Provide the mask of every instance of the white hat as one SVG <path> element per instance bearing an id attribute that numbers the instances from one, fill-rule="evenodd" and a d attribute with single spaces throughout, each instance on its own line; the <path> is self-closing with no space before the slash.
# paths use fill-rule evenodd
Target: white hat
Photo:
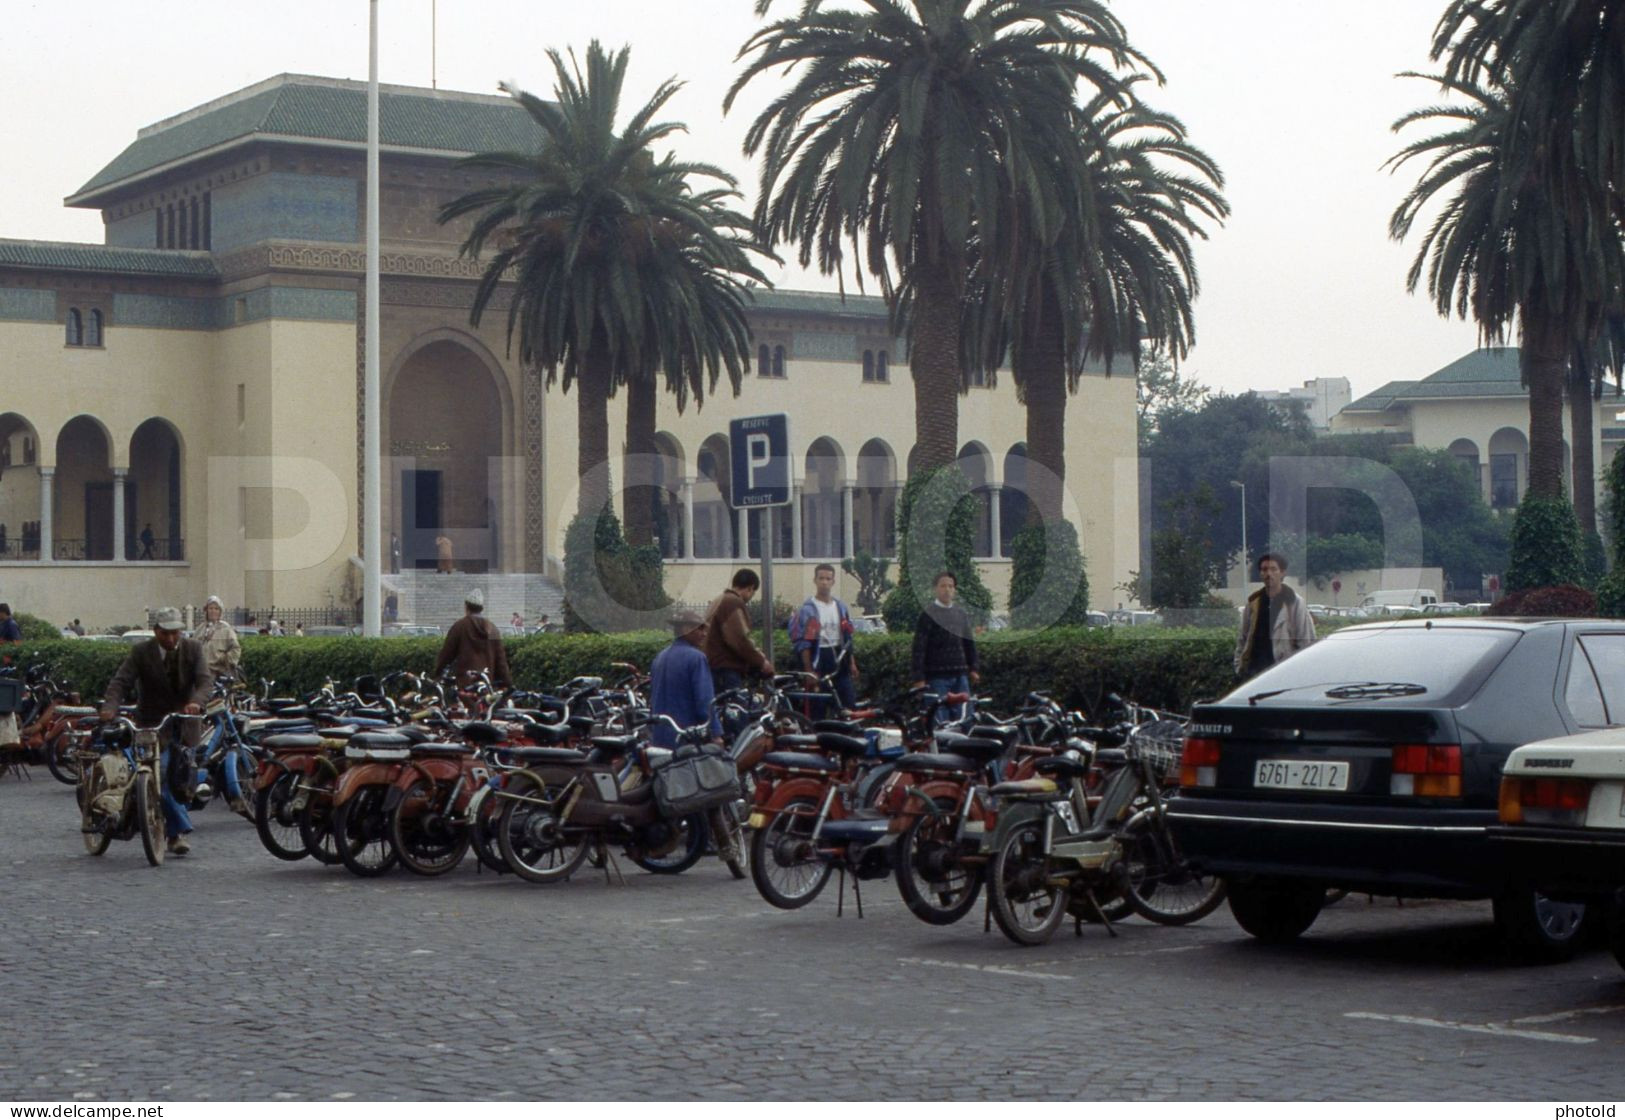
<path id="1" fill-rule="evenodd" d="M 154 621 L 155 629 L 178 631 L 183 630 L 185 626 L 181 612 L 176 607 L 163 607 L 155 612 Z"/>
<path id="2" fill-rule="evenodd" d="M 204 606 L 206 607 L 211 604 L 221 608 L 223 612 L 223 603 L 218 595 L 210 595 L 206 600 Z"/>
<path id="3" fill-rule="evenodd" d="M 483 608 L 485 604 L 484 601 L 483 591 L 477 587 L 470 590 L 465 596 L 464 601 L 465 605 Z"/>

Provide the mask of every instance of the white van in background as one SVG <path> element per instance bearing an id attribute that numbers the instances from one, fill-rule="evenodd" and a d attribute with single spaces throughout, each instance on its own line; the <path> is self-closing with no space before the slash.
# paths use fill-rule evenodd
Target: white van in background
<path id="1" fill-rule="evenodd" d="M 1439 602 L 1440 598 L 1437 592 L 1422 588 L 1382 590 L 1366 596 L 1360 604 L 1364 607 L 1410 607 L 1418 610 Z"/>

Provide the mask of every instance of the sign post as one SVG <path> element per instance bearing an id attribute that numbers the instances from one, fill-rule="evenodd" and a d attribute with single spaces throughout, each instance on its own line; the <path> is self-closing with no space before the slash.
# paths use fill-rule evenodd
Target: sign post
<path id="1" fill-rule="evenodd" d="M 770 662 L 773 658 L 774 610 L 772 563 L 776 534 L 775 507 L 789 504 L 791 495 L 791 464 L 787 414 L 780 413 L 739 419 L 730 422 L 731 500 L 732 507 L 760 511 L 754 515 L 762 547 L 763 651 Z M 748 556 L 748 539 L 744 551 Z"/>

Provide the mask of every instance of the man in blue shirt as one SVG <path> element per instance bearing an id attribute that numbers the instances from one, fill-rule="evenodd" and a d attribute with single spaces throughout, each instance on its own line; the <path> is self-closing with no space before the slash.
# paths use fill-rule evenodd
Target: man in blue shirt
<path id="1" fill-rule="evenodd" d="M 684 729 L 709 720 L 713 738 L 721 739 L 721 724 L 712 709 L 714 686 L 708 661 L 702 650 L 706 634 L 706 624 L 702 616 L 690 610 L 679 610 L 670 620 L 674 635 L 673 643 L 655 657 L 650 670 L 651 685 L 650 710 L 656 716 L 667 715 Z M 650 738 L 654 745 L 668 747 L 676 746 L 676 735 L 670 726 L 661 721 L 653 724 Z"/>
<path id="2" fill-rule="evenodd" d="M 19 625 L 12 616 L 11 609 L 8 603 L 0 603 L 0 643 L 7 644 L 18 644 L 22 642 L 22 634 Z"/>

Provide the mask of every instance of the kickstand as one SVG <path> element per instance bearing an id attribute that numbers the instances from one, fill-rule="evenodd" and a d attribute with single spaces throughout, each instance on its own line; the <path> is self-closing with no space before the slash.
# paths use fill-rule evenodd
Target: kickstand
<path id="1" fill-rule="evenodd" d="M 606 878 L 606 885 L 613 885 L 617 879 L 622 887 L 626 887 L 626 881 L 613 854 L 606 845 L 599 845 L 599 851 L 603 858 L 603 868 Z M 613 878 L 610 877 L 613 870 Z"/>
<path id="2" fill-rule="evenodd" d="M 846 878 L 846 874 L 844 865 L 837 868 L 839 876 L 838 889 L 838 895 L 837 918 L 842 917 L 844 912 L 844 898 Z"/>
<path id="3" fill-rule="evenodd" d="M 1085 899 L 1093 910 L 1096 916 L 1106 929 L 1112 938 L 1118 937 L 1112 922 L 1105 914 L 1094 894 L 1093 889 L 1085 889 Z"/>
<path id="4" fill-rule="evenodd" d="M 860 920 L 864 917 L 861 896 L 861 883 L 859 877 L 854 873 L 852 879 L 854 893 L 858 914 Z"/>
<path id="5" fill-rule="evenodd" d="M 984 893 L 984 934 L 991 931 L 992 916 L 991 900 L 992 894 L 990 886 Z"/>

